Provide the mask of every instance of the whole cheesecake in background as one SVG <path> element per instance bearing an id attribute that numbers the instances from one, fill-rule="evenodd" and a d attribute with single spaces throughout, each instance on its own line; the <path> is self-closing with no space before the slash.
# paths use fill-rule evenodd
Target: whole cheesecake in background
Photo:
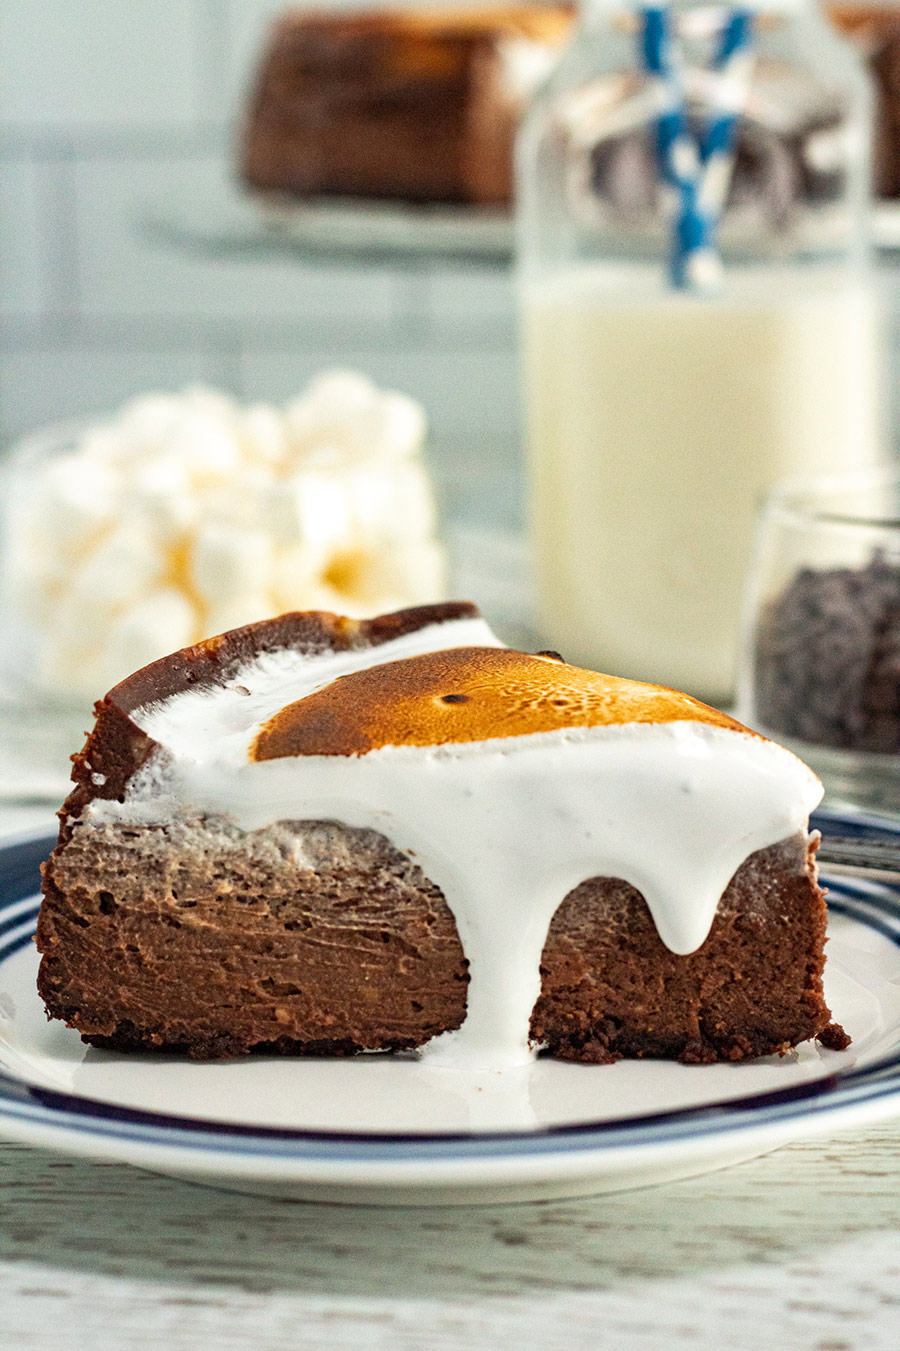
<path id="1" fill-rule="evenodd" d="M 324 194 L 452 203 L 507 204 L 512 196 L 512 144 L 525 101 L 552 63 L 572 24 L 572 5 L 519 5 L 471 8 L 389 9 L 352 13 L 288 12 L 273 27 L 257 74 L 243 133 L 240 176 L 254 189 L 295 195 Z"/>
<path id="2" fill-rule="evenodd" d="M 877 195 L 887 198 L 900 197 L 900 5 L 873 4 L 833 4 L 827 7 L 828 16 L 842 34 L 852 41 L 865 61 L 873 80 L 875 96 L 874 187 Z"/>
<path id="3" fill-rule="evenodd" d="M 329 613 L 288 614 L 176 653 L 133 675 L 97 705 L 97 723 L 75 764 L 76 787 L 62 810 L 59 845 L 46 866 L 38 932 L 39 986 L 50 1016 L 63 1019 L 96 1047 L 173 1050 L 204 1059 L 255 1050 L 302 1055 L 417 1049 L 436 1065 L 495 1067 L 525 1063 L 536 1050 L 587 1063 L 652 1055 L 696 1063 L 777 1053 L 813 1036 L 837 1048 L 848 1040 L 831 1022 L 822 991 L 826 914 L 807 817 L 822 793 L 816 777 L 788 752 L 684 694 L 572 668 L 554 653 L 526 654 L 503 648 L 470 604 L 450 602 L 355 622 Z"/>
<path id="4" fill-rule="evenodd" d="M 242 130 L 239 172 L 246 185 L 259 191 L 300 197 L 319 194 L 408 201 L 508 205 L 512 198 L 512 144 L 525 106 L 571 34 L 575 5 L 537 3 L 466 8 L 384 8 L 360 12 L 288 11 L 271 27 L 255 76 Z M 856 46 L 872 75 L 876 91 L 875 187 L 881 197 L 900 196 L 900 5 L 836 4 L 825 9 L 838 31 Z M 812 162 L 803 157 L 799 168 L 789 160 L 797 153 L 789 135 L 787 144 L 742 142 L 737 157 L 734 193 L 767 193 L 775 210 L 783 209 L 793 174 L 810 172 Z M 643 152 L 626 145 L 621 155 L 628 163 L 599 167 L 622 176 L 621 193 L 648 190 Z"/>

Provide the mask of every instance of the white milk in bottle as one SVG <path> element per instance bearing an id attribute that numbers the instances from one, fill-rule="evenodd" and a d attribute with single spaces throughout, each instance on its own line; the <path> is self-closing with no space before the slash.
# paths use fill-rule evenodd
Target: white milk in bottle
<path id="1" fill-rule="evenodd" d="M 876 458 L 879 446 L 876 307 L 871 289 L 831 267 L 729 272 L 724 292 L 712 299 L 662 287 L 657 268 L 599 265 L 556 274 L 525 288 L 523 298 L 524 379 L 530 442 L 532 528 L 538 552 L 537 591 L 541 628 L 570 661 L 721 698 L 731 692 L 741 595 L 757 506 L 773 483 L 783 475 L 849 467 Z"/>
<path id="2" fill-rule="evenodd" d="M 733 695 L 741 597 L 756 510 L 767 491 L 783 476 L 828 472 L 874 461 L 881 455 L 880 328 L 866 254 L 868 94 L 858 64 L 806 0 L 773 0 L 749 23 L 737 50 L 727 41 L 736 10 L 683 3 L 660 11 L 678 61 L 655 63 L 645 12 L 591 0 L 574 41 L 530 112 L 520 138 L 518 161 L 519 282 L 531 530 L 541 639 L 572 662 L 679 688 L 719 703 Z M 679 114 L 677 155 L 661 138 L 661 110 Z"/>

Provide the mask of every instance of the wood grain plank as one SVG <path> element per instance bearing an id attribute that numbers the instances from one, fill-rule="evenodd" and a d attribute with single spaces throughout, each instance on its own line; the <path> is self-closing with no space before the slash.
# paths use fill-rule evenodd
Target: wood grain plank
<path id="1" fill-rule="evenodd" d="M 900 1130 L 885 1125 L 827 1141 L 799 1142 L 763 1159 L 696 1179 L 614 1196 L 529 1206 L 375 1210 L 282 1203 L 197 1187 L 114 1165 L 97 1164 L 8 1145 L 0 1145 L 0 1320 L 4 1346 L 100 1351 L 151 1347 L 348 1348 L 536 1348 L 708 1348 L 809 1347 L 811 1351 L 896 1351 L 900 1321 L 900 1201 L 897 1166 Z"/>

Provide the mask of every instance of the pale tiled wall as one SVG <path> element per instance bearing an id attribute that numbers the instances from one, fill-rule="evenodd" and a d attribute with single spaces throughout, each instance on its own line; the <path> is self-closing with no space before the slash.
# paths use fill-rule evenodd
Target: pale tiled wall
<path id="1" fill-rule="evenodd" d="M 267 23 L 290 0 L 1 0 L 0 25 L 0 444 L 53 418 L 103 412 L 140 390 L 207 380 L 244 397 L 285 398 L 325 364 L 354 365 L 423 399 L 432 418 L 435 462 L 449 512 L 510 522 L 518 518 L 518 409 L 512 290 L 508 277 L 496 271 L 450 267 L 408 272 L 398 267 L 318 267 L 294 261 L 211 259 L 156 243 L 140 228 L 148 210 L 186 193 L 212 192 L 230 176 L 234 118 Z M 896 304 L 892 304 L 892 351 L 898 352 Z M 884 287 L 896 292 L 896 271 L 883 272 Z"/>
<path id="2" fill-rule="evenodd" d="M 267 23 L 289 0 L 1 0 L 0 31 L 0 439 L 3 443 L 51 419 L 103 412 L 140 390 L 202 380 L 225 387 L 241 397 L 284 398 L 329 363 L 349 364 L 423 399 L 431 415 L 435 460 L 449 511 L 513 522 L 518 511 L 514 472 L 519 438 L 512 292 L 508 276 L 490 269 L 315 266 L 292 260 L 214 259 L 162 244 L 141 227 L 149 211 L 182 194 L 214 196 L 231 173 L 233 121 Z"/>

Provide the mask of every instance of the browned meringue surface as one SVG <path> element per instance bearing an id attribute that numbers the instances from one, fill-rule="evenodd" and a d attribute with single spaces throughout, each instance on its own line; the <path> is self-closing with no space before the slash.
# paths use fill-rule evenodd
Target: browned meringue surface
<path id="1" fill-rule="evenodd" d="M 288 705 L 265 723 L 251 748 L 251 760 L 262 761 L 301 755 L 359 755 L 386 746 L 435 746 L 513 737 L 566 729 L 635 723 L 654 724 L 688 720 L 746 732 L 737 721 L 678 691 L 609 676 L 569 665 L 550 655 L 531 655 L 504 648 L 464 647 L 433 652 L 355 671 Z"/>

